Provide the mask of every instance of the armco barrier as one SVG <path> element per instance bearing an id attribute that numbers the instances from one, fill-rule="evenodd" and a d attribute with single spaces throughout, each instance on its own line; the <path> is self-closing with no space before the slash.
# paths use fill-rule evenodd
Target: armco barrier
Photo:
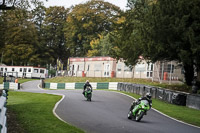
<path id="1" fill-rule="evenodd" d="M 83 89 L 83 87 L 85 83 L 75 83 L 75 89 Z"/>
<path id="2" fill-rule="evenodd" d="M 108 89 L 109 87 L 109 83 L 97 83 L 97 89 Z"/>
<path id="3" fill-rule="evenodd" d="M 50 88 L 50 83 L 44 83 L 44 88 Z"/>
<path id="4" fill-rule="evenodd" d="M 113 90 L 117 90 L 118 82 L 109 82 L 109 89 Z M 94 86 L 92 84 L 90 85 Z M 93 88 L 94 88 L 95 87 L 93 87 Z"/>
<path id="5" fill-rule="evenodd" d="M 184 93 L 177 92 L 173 92 L 172 99 L 171 103 L 174 104 L 179 105 L 186 106 L 186 99 L 188 94 Z"/>
<path id="6" fill-rule="evenodd" d="M 57 89 L 57 84 L 59 83 L 51 83 L 50 86 L 51 89 Z"/>
<path id="7" fill-rule="evenodd" d="M 0 127 L 1 133 L 7 133 L 7 119 L 6 112 L 7 110 L 6 105 L 7 101 L 6 103 L 7 99 L 7 91 L 9 90 L 4 90 L 6 89 L 2 90 L 2 96 L 0 96 Z"/>
<path id="8" fill-rule="evenodd" d="M 75 89 L 75 83 L 65 83 L 65 89 Z"/>
<path id="9" fill-rule="evenodd" d="M 9 89 L 10 83 L 9 82 L 5 82 L 3 83 L 4 89 Z"/>
<path id="10" fill-rule="evenodd" d="M 44 83 L 40 86 L 44 86 L 44 88 L 53 89 L 83 89 L 85 83 Z M 115 82 L 101 83 L 92 82 L 90 83 L 93 89 L 108 89 L 117 90 L 118 82 Z"/>
<path id="11" fill-rule="evenodd" d="M 198 100 L 196 100 L 195 99 L 197 96 L 194 98 L 195 97 L 191 95 L 189 96 L 188 97 L 188 93 L 180 92 L 175 91 L 162 88 L 150 86 L 141 85 L 139 84 L 123 83 L 119 82 L 117 86 L 117 90 L 122 91 L 130 92 L 133 93 L 138 94 L 142 96 L 148 92 L 150 92 L 152 95 L 152 97 L 170 103 L 178 105 L 192 107 L 196 109 L 200 109 L 200 96 L 198 96 Z M 195 102 L 195 104 L 193 104 L 195 100 L 199 102 Z M 194 100 L 194 101 L 190 101 L 190 100 Z M 198 107 L 193 107 L 196 106 Z"/>
<path id="12" fill-rule="evenodd" d="M 2 83 L 4 84 L 0 84 L 0 89 L 11 89 L 15 90 L 20 89 L 20 83 L 6 82 Z"/>
<path id="13" fill-rule="evenodd" d="M 65 83 L 58 83 L 57 85 L 57 89 L 65 89 Z"/>
<path id="14" fill-rule="evenodd" d="M 200 110 L 200 95 L 196 95 L 191 94 L 187 95 L 187 99 L 186 106 L 187 106 L 191 108 L 198 109 Z"/>

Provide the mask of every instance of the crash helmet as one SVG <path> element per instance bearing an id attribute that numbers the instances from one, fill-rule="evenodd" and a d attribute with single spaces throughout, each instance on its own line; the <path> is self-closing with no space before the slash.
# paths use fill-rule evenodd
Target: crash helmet
<path id="1" fill-rule="evenodd" d="M 148 91 L 148 93 L 146 93 L 146 98 L 151 99 L 151 95 Z"/>
<path id="2" fill-rule="evenodd" d="M 89 84 L 89 80 L 86 80 L 86 84 Z"/>

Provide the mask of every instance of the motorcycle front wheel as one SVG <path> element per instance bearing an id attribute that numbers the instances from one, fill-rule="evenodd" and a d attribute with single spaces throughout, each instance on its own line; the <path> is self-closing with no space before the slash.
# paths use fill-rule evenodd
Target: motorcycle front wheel
<path id="1" fill-rule="evenodd" d="M 87 99 L 89 101 L 91 101 L 91 94 L 88 94 Z"/>
<path id="2" fill-rule="evenodd" d="M 138 123 L 143 117 L 144 113 L 142 110 L 139 115 L 137 112 L 135 119 Z"/>

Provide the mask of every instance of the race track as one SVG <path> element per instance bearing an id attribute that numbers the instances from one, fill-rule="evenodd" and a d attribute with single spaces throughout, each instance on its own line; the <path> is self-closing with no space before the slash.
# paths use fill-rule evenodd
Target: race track
<path id="1" fill-rule="evenodd" d="M 82 94 L 82 90 L 43 90 L 38 88 L 39 81 L 31 81 L 23 84 L 20 91 L 24 91 L 40 93 L 61 94 L 65 96 L 65 97 L 58 105 L 55 112 L 60 118 L 70 124 L 82 129 L 88 133 L 200 133 L 200 128 L 195 127 L 184 124 L 171 119 L 151 109 L 143 118 L 141 122 L 137 122 L 127 119 L 127 114 L 129 110 L 130 105 L 133 99 L 127 96 L 120 93 L 115 92 L 98 90 L 94 90 L 93 93 L 92 102 L 86 101 Z"/>

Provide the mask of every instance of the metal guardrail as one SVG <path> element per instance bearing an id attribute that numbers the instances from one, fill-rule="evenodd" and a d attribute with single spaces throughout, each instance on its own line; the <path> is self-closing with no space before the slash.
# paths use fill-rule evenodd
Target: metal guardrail
<path id="1" fill-rule="evenodd" d="M 3 89 L 2 94 L 2 96 L 0 96 L 0 133 L 7 133 L 7 118 L 6 114 L 7 110 L 6 106 L 7 102 L 7 94 L 8 90 L 7 89 Z"/>

